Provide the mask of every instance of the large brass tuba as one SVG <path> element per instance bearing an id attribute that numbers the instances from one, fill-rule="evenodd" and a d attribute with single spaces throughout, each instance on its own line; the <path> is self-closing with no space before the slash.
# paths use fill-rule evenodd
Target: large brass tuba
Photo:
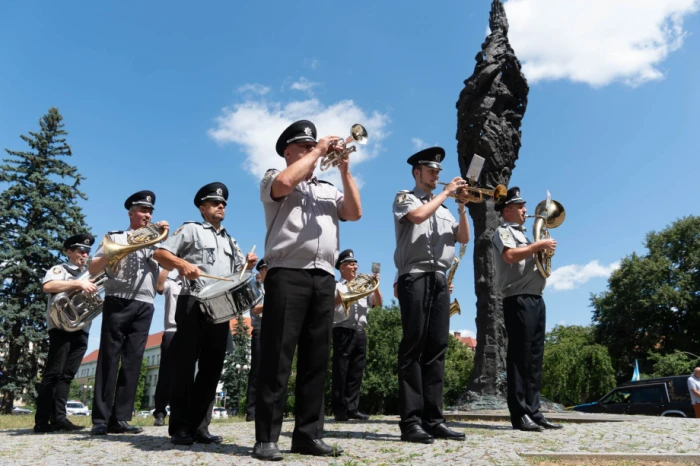
<path id="1" fill-rule="evenodd" d="M 367 130 L 360 124 L 354 124 L 351 128 L 351 135 L 346 139 L 339 139 L 331 144 L 327 153 L 321 158 L 320 170 L 324 171 L 333 166 L 337 166 L 341 160 L 348 158 L 349 154 L 357 150 L 357 146 L 349 146 L 347 145 L 353 142 L 362 145 L 367 144 L 368 135 Z M 340 153 L 336 150 L 340 148 Z"/>
<path id="2" fill-rule="evenodd" d="M 98 289 L 95 293 L 88 294 L 80 290 L 58 293 L 54 298 L 49 309 L 49 317 L 55 327 L 65 331 L 72 332 L 82 329 L 102 312 L 104 292 L 104 286 L 107 276 L 104 270 L 93 276 L 86 270 L 75 279 L 92 280 Z M 107 234 L 103 239 L 104 254 L 108 259 L 108 266 L 114 270 L 118 269 L 119 261 L 132 252 L 154 245 L 162 241 L 168 236 L 169 227 L 161 227 L 155 224 L 150 224 L 132 232 L 127 239 L 128 244 L 124 245 L 116 243 L 108 238 Z"/>
<path id="3" fill-rule="evenodd" d="M 454 257 L 454 263 L 450 270 L 448 274 L 447 281 L 448 290 L 452 283 L 458 266 L 461 260 L 465 253 L 467 248 L 466 244 L 461 244 L 460 249 L 459 256 Z M 461 314 L 461 309 L 456 297 L 450 305 L 450 310 L 449 314 L 451 318 L 455 314 Z"/>
<path id="4" fill-rule="evenodd" d="M 341 303 L 345 312 L 346 316 L 348 316 L 350 306 L 362 298 L 375 292 L 379 285 L 380 281 L 375 276 L 368 274 L 358 274 L 356 278 L 346 284 L 348 291 L 347 293 L 338 292 L 341 299 Z"/>
<path id="5" fill-rule="evenodd" d="M 551 200 L 548 195 L 548 199 L 542 201 L 536 206 L 534 215 L 529 217 L 535 217 L 533 229 L 533 240 L 535 241 L 546 239 L 550 239 L 549 229 L 558 227 L 564 222 L 566 214 L 565 210 L 561 203 L 555 200 Z M 539 272 L 543 278 L 548 278 L 551 274 L 551 260 L 554 254 L 553 251 L 540 250 L 535 255 L 535 262 Z"/>

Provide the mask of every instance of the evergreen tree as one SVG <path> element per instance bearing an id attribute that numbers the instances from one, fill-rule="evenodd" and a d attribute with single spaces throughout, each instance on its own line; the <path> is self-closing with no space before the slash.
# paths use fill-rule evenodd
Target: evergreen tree
<path id="1" fill-rule="evenodd" d="M 150 387 L 147 383 L 148 361 L 147 358 L 144 357 L 140 368 L 139 377 L 135 397 L 134 408 L 133 408 L 136 412 L 140 411 L 142 406 L 147 407 L 148 403 L 147 390 Z"/>
<path id="2" fill-rule="evenodd" d="M 0 382 L 0 412 L 10 413 L 16 397 L 33 398 L 41 364 L 45 357 L 48 344 L 45 317 L 46 296 L 40 288 L 45 271 L 59 261 L 63 240 L 70 236 L 88 231 L 78 200 L 88 198 L 78 188 L 83 178 L 76 167 L 68 164 L 63 158 L 72 155 L 70 146 L 66 143 L 64 125 L 58 109 L 52 108 L 39 121 L 40 131 L 19 136 L 29 147 L 28 151 L 5 150 L 9 155 L 0 166 L 0 182 L 6 188 L 0 195 L 0 352 L 3 356 L 5 375 Z"/>
<path id="3" fill-rule="evenodd" d="M 232 353 L 227 353 L 224 362 L 224 366 L 221 380 L 223 384 L 223 389 L 229 401 L 228 407 L 240 409 L 241 401 L 246 397 L 248 375 L 250 368 L 250 344 L 249 327 L 244 318 L 240 317 L 231 321 L 233 343 L 234 349 Z"/>

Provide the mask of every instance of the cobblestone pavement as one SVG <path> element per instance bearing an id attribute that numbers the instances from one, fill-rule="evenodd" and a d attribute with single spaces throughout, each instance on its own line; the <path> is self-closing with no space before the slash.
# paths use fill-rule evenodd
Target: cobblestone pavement
<path id="1" fill-rule="evenodd" d="M 528 459 L 519 455 L 550 452 L 579 453 L 697 454 L 700 435 L 700 420 L 669 418 L 635 418 L 630 422 L 576 424 L 568 422 L 563 430 L 540 433 L 528 433 L 512 430 L 508 423 L 480 421 L 448 423 L 451 427 L 466 433 L 466 442 L 438 440 L 432 445 L 407 444 L 399 441 L 398 419 L 394 417 L 374 417 L 368 421 L 339 423 L 331 420 L 326 422 L 325 442 L 343 447 L 347 453 L 337 458 L 326 460 L 289 453 L 293 420 L 285 421 L 279 444 L 286 460 L 279 464 L 300 465 L 330 464 L 347 465 L 376 464 L 456 465 L 529 464 Z M 210 429 L 212 433 L 225 436 L 222 445 L 194 445 L 190 447 L 175 447 L 169 443 L 167 428 L 146 427 L 140 435 L 110 435 L 103 437 L 91 437 L 87 432 L 35 435 L 28 429 L 0 431 L 0 465 L 94 465 L 167 464 L 171 465 L 260 464 L 251 456 L 255 427 L 250 423 L 215 420 Z"/>

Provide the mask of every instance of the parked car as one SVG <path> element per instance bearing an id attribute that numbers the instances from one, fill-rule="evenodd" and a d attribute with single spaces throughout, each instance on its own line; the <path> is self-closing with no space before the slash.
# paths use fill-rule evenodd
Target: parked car
<path id="1" fill-rule="evenodd" d="M 141 417 L 146 418 L 150 416 L 151 414 L 151 412 L 149 411 L 140 411 L 137 413 L 137 417 Z"/>
<path id="2" fill-rule="evenodd" d="M 82 402 L 73 400 L 69 400 L 66 404 L 66 415 L 75 415 L 88 416 L 90 413 L 88 409 Z"/>
<path id="3" fill-rule="evenodd" d="M 228 415 L 226 409 L 222 407 L 214 407 L 212 411 L 212 418 L 215 419 L 219 419 L 228 418 Z"/>
<path id="4" fill-rule="evenodd" d="M 574 406 L 573 410 L 589 413 L 599 413 L 641 415 L 679 417 L 695 417 L 687 385 L 688 375 L 658 378 L 624 383 L 614 389 L 596 402 Z"/>
<path id="5" fill-rule="evenodd" d="M 33 411 L 22 407 L 16 406 L 14 406 L 12 410 L 13 415 L 31 414 L 32 412 Z"/>
<path id="6" fill-rule="evenodd" d="M 170 416 L 170 407 L 169 405 L 165 407 L 167 415 L 165 416 Z M 152 417 L 154 415 L 155 409 L 151 409 L 149 413 Z"/>

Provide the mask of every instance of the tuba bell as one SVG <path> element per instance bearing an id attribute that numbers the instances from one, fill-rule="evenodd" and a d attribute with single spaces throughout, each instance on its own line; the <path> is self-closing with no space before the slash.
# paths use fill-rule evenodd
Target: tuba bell
<path id="1" fill-rule="evenodd" d="M 86 293 L 80 290 L 59 293 L 55 295 L 48 312 L 51 321 L 55 327 L 65 331 L 72 332 L 82 329 L 102 312 L 104 297 L 104 283 L 108 277 L 105 270 L 91 276 L 87 270 L 76 277 L 76 280 L 92 280 L 98 289 L 95 293 Z M 128 244 L 124 245 L 116 243 L 105 236 L 102 243 L 104 254 L 108 259 L 108 266 L 114 270 L 118 269 L 119 261 L 132 252 L 157 244 L 167 237 L 169 228 L 158 226 L 153 223 L 132 232 L 127 239 Z"/>
<path id="2" fill-rule="evenodd" d="M 356 278 L 346 284 L 348 289 L 347 293 L 338 292 L 346 316 L 348 316 L 350 306 L 362 298 L 370 295 L 378 288 L 380 281 L 372 275 L 368 274 L 358 274 Z"/>
<path id="3" fill-rule="evenodd" d="M 357 150 L 357 146 L 349 146 L 347 145 L 353 142 L 362 145 L 367 144 L 368 135 L 367 130 L 360 124 L 354 124 L 351 128 L 351 135 L 346 139 L 339 139 L 333 142 L 329 147 L 327 154 L 322 157 L 320 166 L 320 170 L 324 171 L 333 166 L 337 166 L 341 160 L 348 158 L 349 154 Z M 340 148 L 340 152 L 336 150 Z"/>
<path id="4" fill-rule="evenodd" d="M 562 204 L 555 200 L 551 200 L 548 195 L 548 199 L 542 201 L 536 206 L 534 215 L 530 216 L 535 218 L 533 229 L 533 241 L 550 239 L 549 229 L 558 227 L 564 222 L 566 214 L 565 210 Z M 546 279 L 551 275 L 551 260 L 554 254 L 553 251 L 540 250 L 535 255 L 535 262 L 538 270 L 542 277 Z"/>

